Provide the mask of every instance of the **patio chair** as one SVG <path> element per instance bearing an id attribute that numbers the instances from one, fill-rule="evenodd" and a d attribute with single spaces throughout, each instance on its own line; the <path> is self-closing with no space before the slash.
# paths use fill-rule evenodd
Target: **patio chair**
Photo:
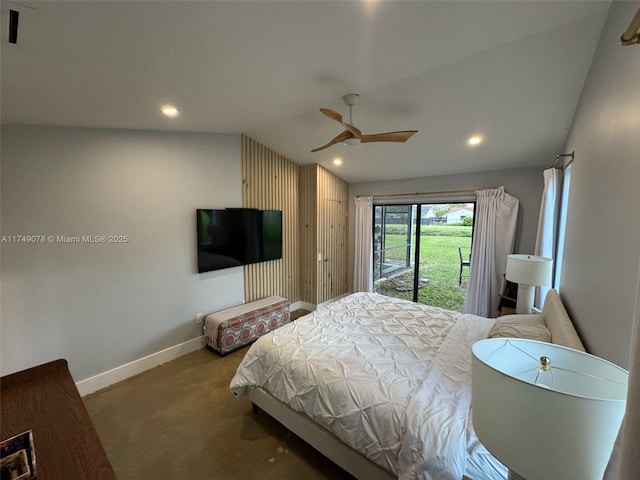
<path id="1" fill-rule="evenodd" d="M 464 260 L 462 252 L 462 247 L 458 246 L 459 255 L 460 259 L 460 264 L 459 281 L 459 285 L 461 285 L 462 281 L 462 277 L 463 267 L 470 267 L 470 259 L 466 260 Z"/>

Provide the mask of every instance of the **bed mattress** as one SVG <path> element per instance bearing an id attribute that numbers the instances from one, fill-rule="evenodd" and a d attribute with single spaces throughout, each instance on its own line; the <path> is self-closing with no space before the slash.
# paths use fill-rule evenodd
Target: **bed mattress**
<path id="1" fill-rule="evenodd" d="M 495 320 L 450 311 L 371 293 L 358 293 L 347 297 L 262 337 L 248 351 L 230 385 L 234 395 L 243 396 L 246 387 L 261 387 L 295 410 L 304 413 L 372 461 L 401 478 L 460 479 L 463 474 L 485 479 L 506 478 L 506 470 L 478 442 L 471 425 L 471 344 L 486 337 Z"/>

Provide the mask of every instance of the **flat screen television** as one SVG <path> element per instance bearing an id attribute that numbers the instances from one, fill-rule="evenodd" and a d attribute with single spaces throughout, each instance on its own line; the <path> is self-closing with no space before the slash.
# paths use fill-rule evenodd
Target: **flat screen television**
<path id="1" fill-rule="evenodd" d="M 199 273 L 266 261 L 275 260 L 282 258 L 282 210 L 264 210 L 241 208 L 229 209 L 197 209 L 197 231 L 198 269 Z"/>

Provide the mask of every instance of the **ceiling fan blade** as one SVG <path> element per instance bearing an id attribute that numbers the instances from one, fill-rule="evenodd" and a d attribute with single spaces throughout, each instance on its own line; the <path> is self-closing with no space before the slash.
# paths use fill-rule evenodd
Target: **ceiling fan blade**
<path id="1" fill-rule="evenodd" d="M 360 139 L 361 143 L 382 142 L 405 142 L 413 135 L 418 132 L 416 130 L 409 131 L 404 131 L 390 132 L 367 135 L 361 135 Z"/>
<path id="2" fill-rule="evenodd" d="M 319 111 L 329 118 L 334 120 L 342 124 L 344 124 L 342 115 L 337 112 L 333 110 L 324 108 L 320 108 Z"/>
<path id="3" fill-rule="evenodd" d="M 343 123 L 344 126 L 346 130 L 347 130 L 353 134 L 355 138 L 360 138 L 362 137 L 362 133 L 359 129 L 352 125 L 347 123 Z"/>
<path id="4" fill-rule="evenodd" d="M 335 144 L 343 142 L 348 139 L 350 138 L 354 138 L 354 135 L 349 131 L 347 129 L 326 144 L 320 147 L 314 148 L 316 149 L 311 150 L 311 153 L 319 151 L 327 148 Z"/>
<path id="5" fill-rule="evenodd" d="M 354 126 L 348 123 L 344 122 L 343 116 L 337 112 L 331 109 L 321 108 L 319 111 L 329 118 L 336 121 L 340 123 L 344 126 L 346 130 L 351 132 L 357 139 L 363 134 L 360 130 Z"/>

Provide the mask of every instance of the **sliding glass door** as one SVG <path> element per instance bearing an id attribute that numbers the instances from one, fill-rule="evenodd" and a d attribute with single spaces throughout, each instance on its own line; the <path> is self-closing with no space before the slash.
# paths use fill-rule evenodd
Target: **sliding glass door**
<path id="1" fill-rule="evenodd" d="M 469 262 L 472 239 L 474 203 L 449 203 L 438 204 L 375 205 L 374 210 L 374 290 L 379 293 L 461 312 L 469 271 Z"/>

